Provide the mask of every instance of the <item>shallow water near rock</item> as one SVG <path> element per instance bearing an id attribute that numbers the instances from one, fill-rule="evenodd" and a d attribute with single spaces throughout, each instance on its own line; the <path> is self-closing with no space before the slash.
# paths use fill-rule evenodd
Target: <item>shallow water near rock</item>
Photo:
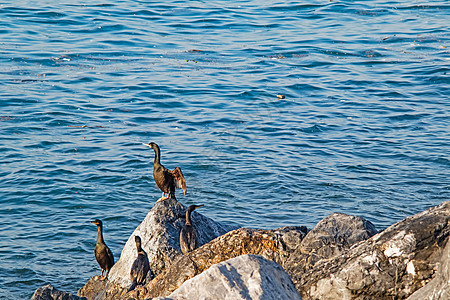
<path id="1" fill-rule="evenodd" d="M 371 221 L 379 229 L 450 198 L 449 77 L 449 25 L 450 5 L 445 1 L 310 1 L 306 2 L 256 1 L 70 1 L 60 4 L 53 1 L 38 1 L 0 4 L 0 58 L 1 192 L 0 221 L 0 299 L 16 299 L 31 296 L 36 288 L 51 282 L 57 289 L 75 292 L 92 276 L 101 273 L 93 255 L 97 227 L 87 222 L 98 217 L 104 221 L 105 240 L 117 259 L 129 236 L 161 195 L 154 183 L 151 169 L 153 152 L 141 143 L 153 141 L 161 146 L 163 164 L 168 168 L 181 167 L 186 178 L 189 193 L 177 192 L 178 200 L 185 204 L 205 204 L 199 212 L 220 222 L 260 228 L 300 225 L 311 227 L 330 213 L 339 212 L 361 216 Z"/>

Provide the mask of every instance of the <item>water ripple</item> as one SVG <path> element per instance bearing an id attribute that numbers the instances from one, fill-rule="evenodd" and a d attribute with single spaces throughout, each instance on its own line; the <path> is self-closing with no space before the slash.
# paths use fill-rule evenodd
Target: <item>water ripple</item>
<path id="1" fill-rule="evenodd" d="M 104 219 L 106 240 L 117 257 L 129 235 L 145 216 L 159 194 L 151 174 L 153 154 L 142 142 L 158 141 L 163 152 L 162 162 L 167 168 L 181 167 L 188 183 L 188 194 L 177 196 L 183 204 L 204 203 L 204 214 L 219 221 L 250 227 L 269 228 L 290 225 L 305 225 L 310 227 L 333 211 L 363 216 L 381 228 L 450 198 L 449 170 L 448 103 L 448 15 L 450 7 L 444 0 L 426 4 L 397 3 L 375 0 L 358 3 L 313 1 L 305 3 L 275 1 L 201 2 L 170 1 L 162 3 L 121 1 L 117 2 L 64 4 L 38 0 L 32 7 L 17 3 L 1 6 L 0 13 L 5 24 L 0 45 L 1 114 L 0 119 L 2 144 L 0 148 L 2 205 L 0 211 L 0 261 L 0 299 L 28 298 L 36 288 L 50 282 L 60 289 L 76 292 L 98 269 L 93 254 L 97 229 L 87 221 L 96 218 Z"/>

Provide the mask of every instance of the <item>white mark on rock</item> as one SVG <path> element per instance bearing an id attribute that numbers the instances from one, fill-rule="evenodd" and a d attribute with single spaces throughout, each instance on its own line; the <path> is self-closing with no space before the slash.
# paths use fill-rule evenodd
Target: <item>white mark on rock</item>
<path id="1" fill-rule="evenodd" d="M 403 252 L 399 248 L 392 245 L 388 245 L 384 252 L 384 255 L 388 257 L 396 257 L 401 255 L 402 253 Z"/>
<path id="2" fill-rule="evenodd" d="M 389 258 L 402 256 L 400 255 L 411 253 L 415 245 L 415 239 L 414 235 L 410 234 L 406 234 L 406 232 L 402 231 L 395 236 L 390 240 L 384 244 L 384 255 Z"/>
<path id="3" fill-rule="evenodd" d="M 416 273 L 415 272 L 415 268 L 413 262 L 414 261 L 409 261 L 407 264 L 406 269 L 407 273 L 413 275 L 413 277 Z"/>
<path id="4" fill-rule="evenodd" d="M 376 264 L 380 261 L 379 260 L 375 252 L 373 253 L 371 254 L 373 255 L 368 255 L 362 258 L 362 261 L 370 264 Z"/>

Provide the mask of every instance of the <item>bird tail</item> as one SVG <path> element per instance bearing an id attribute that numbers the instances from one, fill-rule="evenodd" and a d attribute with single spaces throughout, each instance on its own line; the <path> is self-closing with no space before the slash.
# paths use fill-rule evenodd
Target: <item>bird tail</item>
<path id="1" fill-rule="evenodd" d="M 127 293 L 133 290 L 134 290 L 137 285 L 137 283 L 136 279 L 134 279 L 130 287 L 127 292 Z"/>

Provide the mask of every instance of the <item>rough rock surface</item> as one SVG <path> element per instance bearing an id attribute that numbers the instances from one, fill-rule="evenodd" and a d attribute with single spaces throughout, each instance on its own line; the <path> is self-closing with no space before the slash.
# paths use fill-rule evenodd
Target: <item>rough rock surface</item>
<path id="1" fill-rule="evenodd" d="M 243 255 L 214 265 L 199 275 L 183 283 L 178 289 L 168 296 L 165 300 L 215 299 L 252 300 L 250 299 L 271 300 L 297 300 L 301 299 L 290 277 L 283 269 L 280 265 L 272 261 L 267 260 L 260 256 L 252 255 Z"/>
<path id="2" fill-rule="evenodd" d="M 438 271 L 435 276 L 430 282 L 410 296 L 407 300 L 445 300 L 450 299 L 450 245 L 448 237 L 447 239 L 446 246 L 439 264 Z"/>
<path id="3" fill-rule="evenodd" d="M 290 276 L 303 299 L 404 299 L 408 297 L 412 300 L 421 299 L 449 299 L 450 242 L 448 243 L 450 231 L 450 202 L 446 202 L 395 224 L 366 240 L 375 230 L 371 223 L 359 218 L 338 214 L 334 214 L 323 220 L 306 235 L 306 227 L 285 227 L 275 230 L 237 229 L 220 236 L 192 252 L 183 256 L 179 253 L 178 236 L 179 230 L 184 222 L 184 208 L 175 202 L 168 202 L 161 207 L 155 206 L 146 218 L 153 219 L 145 225 L 141 224 L 135 231 L 155 245 L 144 244 L 144 249 L 153 255 L 154 272 L 157 276 L 134 292 L 126 295 L 122 294 L 123 290 L 119 283 L 101 281 L 95 276 L 79 291 L 79 295 L 87 295 L 89 299 L 108 299 L 131 298 L 142 299 L 169 295 L 177 289 L 185 282 L 216 264 L 244 254 L 256 254 L 280 264 Z M 125 247 L 122 255 L 130 266 L 135 256 L 135 251 L 125 252 Z M 122 267 L 125 280 L 129 280 L 127 267 Z M 147 226 L 157 228 L 146 235 Z M 228 229 L 216 224 L 220 228 L 218 234 Z M 200 218 L 200 214 L 194 214 L 192 218 Z M 208 240 L 201 239 L 202 244 Z"/>
<path id="4" fill-rule="evenodd" d="M 219 237 L 197 249 L 177 259 L 166 271 L 155 278 L 149 283 L 144 286 L 145 292 L 141 293 L 139 299 L 158 297 L 168 295 L 179 287 L 187 280 L 201 273 L 213 265 L 244 254 L 253 254 L 260 255 L 269 260 L 277 262 L 284 260 L 286 255 L 289 255 L 289 249 L 295 246 L 291 244 L 286 244 L 286 241 L 300 241 L 294 237 L 299 238 L 305 234 L 305 227 L 293 227 L 289 229 L 269 230 L 262 230 L 242 228 L 229 232 Z M 288 238 L 283 237 L 290 233 Z"/>
<path id="5" fill-rule="evenodd" d="M 165 272 L 145 286 L 146 291 L 142 296 L 149 297 L 165 296 L 176 289 L 185 281 L 201 273 L 212 265 L 243 254 L 255 254 L 276 262 L 283 266 L 287 270 L 299 266 L 298 270 L 304 272 L 310 269 L 313 263 L 322 257 L 327 258 L 332 255 L 338 255 L 355 243 L 366 239 L 377 232 L 372 224 L 362 218 L 341 214 L 334 214 L 322 221 L 306 235 L 307 227 L 285 227 L 274 230 L 261 230 L 241 228 L 230 232 L 214 240 L 193 252 L 179 259 Z M 308 249 L 312 244 L 318 246 L 321 257 L 311 249 L 306 253 L 302 253 L 302 247 Z M 317 239 L 321 243 L 315 243 Z"/>
<path id="6" fill-rule="evenodd" d="M 98 275 L 91 277 L 88 281 L 77 293 L 78 296 L 82 296 L 88 298 L 89 300 L 94 299 L 102 299 L 107 289 L 107 284 L 109 293 L 115 295 L 119 295 L 122 293 L 122 289 L 120 286 L 116 286 L 116 290 L 113 291 L 112 285 L 108 285 L 108 280 L 104 280 Z"/>
<path id="7" fill-rule="evenodd" d="M 340 255 L 349 249 L 355 243 L 366 240 L 377 233 L 377 231 L 372 223 L 360 217 L 339 213 L 334 213 L 319 222 L 305 237 L 300 243 L 298 247 L 293 251 L 289 253 L 289 257 L 284 261 L 280 262 L 286 270 L 295 270 L 297 276 L 300 277 L 306 272 L 313 268 L 315 264 L 321 260 L 331 258 Z"/>
<path id="8" fill-rule="evenodd" d="M 319 258 L 329 258 L 340 254 L 350 246 L 355 243 L 369 238 L 377 233 L 377 231 L 372 223 L 360 217 L 339 213 L 334 213 L 319 222 L 306 236 L 301 243 L 301 252 L 316 256 Z"/>
<path id="9" fill-rule="evenodd" d="M 82 288 L 78 292 L 78 296 L 88 296 L 89 299 L 111 299 L 116 298 L 123 294 L 131 283 L 130 278 L 130 268 L 137 256 L 136 248 L 134 239 L 135 235 L 140 235 L 142 242 L 142 248 L 147 252 L 152 274 L 148 274 L 147 281 L 150 281 L 152 277 L 159 274 L 169 267 L 173 261 L 182 256 L 179 241 L 179 233 L 185 222 L 186 207 L 177 201 L 172 199 L 168 199 L 155 204 L 141 224 L 137 227 L 126 243 L 122 251 L 120 258 L 111 269 L 108 282 L 106 284 L 95 279 L 90 281 Z M 220 224 L 204 216 L 195 211 L 191 216 L 198 235 L 200 245 L 202 245 L 234 228 Z"/>
<path id="10" fill-rule="evenodd" d="M 47 285 L 37 289 L 33 295 L 31 299 L 32 300 L 87 300 L 87 298 L 83 297 L 79 297 L 66 292 L 59 291 L 50 284 Z"/>
<path id="11" fill-rule="evenodd" d="M 447 242 L 450 230 L 450 202 L 446 202 L 441 205 L 427 210 L 393 225 L 382 232 L 363 242 L 358 243 L 343 253 L 330 259 L 323 259 L 314 264 L 312 269 L 305 271 L 304 265 L 290 265 L 285 269 L 293 280 L 303 299 L 404 299 L 429 282 L 438 269 L 446 242 Z"/>

